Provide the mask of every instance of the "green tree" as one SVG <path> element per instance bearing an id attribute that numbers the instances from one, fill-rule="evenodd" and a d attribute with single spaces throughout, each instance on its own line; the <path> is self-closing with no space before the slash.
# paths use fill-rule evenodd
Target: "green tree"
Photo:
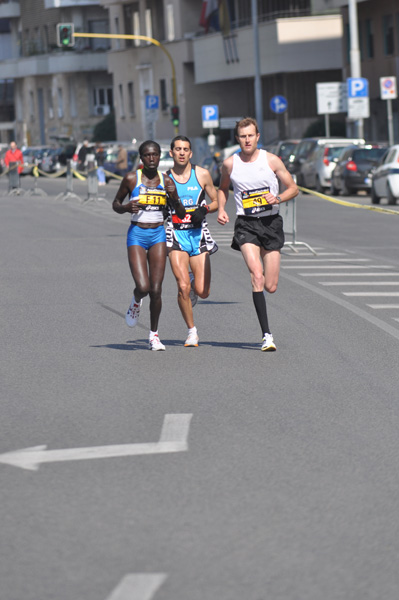
<path id="1" fill-rule="evenodd" d="M 104 117 L 106 118 L 101 121 L 94 127 L 93 136 L 93 142 L 103 142 L 116 140 L 116 132 L 115 115 L 113 111 Z"/>

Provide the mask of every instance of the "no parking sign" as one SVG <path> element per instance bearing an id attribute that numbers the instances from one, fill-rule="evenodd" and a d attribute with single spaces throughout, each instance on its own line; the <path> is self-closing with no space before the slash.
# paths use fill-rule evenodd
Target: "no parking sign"
<path id="1" fill-rule="evenodd" d="M 380 87 L 381 99 L 397 99 L 397 90 L 396 79 L 395 75 L 390 77 L 380 77 Z"/>

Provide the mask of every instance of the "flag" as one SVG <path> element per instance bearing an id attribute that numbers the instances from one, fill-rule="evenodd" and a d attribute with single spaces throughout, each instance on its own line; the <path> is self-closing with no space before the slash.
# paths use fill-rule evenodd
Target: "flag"
<path id="1" fill-rule="evenodd" d="M 202 0 L 202 7 L 199 25 L 205 28 L 206 34 L 211 26 L 214 29 L 219 30 L 218 13 L 219 4 L 218 0 Z"/>

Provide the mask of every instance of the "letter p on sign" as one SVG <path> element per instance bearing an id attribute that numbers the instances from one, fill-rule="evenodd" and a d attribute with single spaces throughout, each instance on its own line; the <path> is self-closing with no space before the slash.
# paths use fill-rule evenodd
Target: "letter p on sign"
<path id="1" fill-rule="evenodd" d="M 202 108 L 202 123 L 204 128 L 217 128 L 219 125 L 219 116 L 218 105 L 203 105 Z"/>

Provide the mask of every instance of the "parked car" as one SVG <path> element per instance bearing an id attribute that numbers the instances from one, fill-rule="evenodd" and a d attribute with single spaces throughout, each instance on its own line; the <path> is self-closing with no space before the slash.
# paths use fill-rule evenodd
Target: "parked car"
<path id="1" fill-rule="evenodd" d="M 24 149 L 22 153 L 23 153 L 24 162 L 23 169 L 21 175 L 32 175 L 34 167 L 39 165 L 41 160 L 46 153 L 50 150 L 50 146 L 32 146 Z"/>
<path id="2" fill-rule="evenodd" d="M 381 158 L 380 162 L 370 174 L 371 184 L 371 200 L 372 204 L 379 204 L 382 197 L 386 197 L 389 205 L 395 205 L 399 196 L 399 145 L 394 145 L 387 150 L 385 155 Z"/>
<path id="3" fill-rule="evenodd" d="M 327 144 L 348 145 L 356 143 L 357 144 L 365 143 L 365 139 L 357 139 L 326 137 L 316 137 L 312 138 L 303 138 L 296 147 L 291 155 L 287 164 L 287 168 L 291 175 L 295 176 L 298 185 L 304 185 L 301 169 L 303 164 L 313 151 L 319 146 L 326 146 Z"/>
<path id="4" fill-rule="evenodd" d="M 107 182 L 112 178 L 106 172 L 121 176 L 122 174 L 116 166 L 116 162 L 118 154 L 118 150 L 117 146 L 112 148 L 108 149 L 106 159 L 104 163 L 103 167 L 105 171 L 106 180 Z M 139 162 L 139 157 L 138 150 L 133 150 L 131 149 L 127 151 L 128 157 L 128 170 L 131 171 L 137 169 Z"/>
<path id="5" fill-rule="evenodd" d="M 211 176 L 213 184 L 216 186 L 218 186 L 220 182 L 220 173 L 218 163 L 214 156 L 207 156 L 198 165 L 208 170 Z"/>
<path id="6" fill-rule="evenodd" d="M 46 151 L 41 158 L 37 167 L 42 171 L 46 173 L 54 173 L 61 169 L 60 156 L 62 152 L 62 147 L 56 148 L 51 148 Z"/>
<path id="7" fill-rule="evenodd" d="M 304 162 L 301 167 L 301 177 L 304 187 L 315 189 L 319 192 L 323 192 L 331 187 L 331 177 L 332 173 L 335 168 L 337 160 L 341 153 L 349 145 L 340 143 L 329 143 L 323 146 L 317 145 L 313 151 Z"/>
<path id="8" fill-rule="evenodd" d="M 280 140 L 271 144 L 266 146 L 265 149 L 270 152 L 278 156 L 286 166 L 292 154 L 293 154 L 296 148 L 300 141 L 299 139 L 288 139 L 286 140 Z"/>
<path id="9" fill-rule="evenodd" d="M 383 145 L 366 145 L 363 147 L 351 146 L 343 150 L 338 158 L 335 169 L 332 174 L 331 187 L 331 192 L 334 196 L 339 193 L 343 195 L 352 195 L 363 189 L 369 193 L 371 189 L 371 183 L 370 172 L 378 163 L 387 151 L 387 147 Z"/>

